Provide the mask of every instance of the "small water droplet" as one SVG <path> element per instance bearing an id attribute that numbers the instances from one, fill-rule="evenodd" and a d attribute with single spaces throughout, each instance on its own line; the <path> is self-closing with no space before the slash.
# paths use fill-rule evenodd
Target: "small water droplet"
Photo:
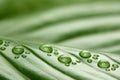
<path id="1" fill-rule="evenodd" d="M 20 57 L 18 56 L 13 57 L 16 59 L 17 59 Z"/>
<path id="2" fill-rule="evenodd" d="M 69 57 L 62 55 L 58 57 L 58 61 L 65 64 L 68 64 L 72 62 L 72 59 Z"/>
<path id="3" fill-rule="evenodd" d="M 21 55 L 21 57 L 26 58 L 28 56 L 26 55 Z"/>
<path id="4" fill-rule="evenodd" d="M 2 45 L 3 44 L 3 40 L 0 39 L 0 45 Z"/>
<path id="5" fill-rule="evenodd" d="M 106 71 L 110 71 L 111 70 L 107 68 Z"/>
<path id="6" fill-rule="evenodd" d="M 112 64 L 112 67 L 115 68 L 119 68 L 119 65 L 117 64 Z"/>
<path id="7" fill-rule="evenodd" d="M 65 64 L 65 66 L 70 66 L 70 64 Z"/>
<path id="8" fill-rule="evenodd" d="M 24 48 L 21 46 L 16 46 L 12 48 L 12 52 L 16 55 L 19 55 L 23 53 L 24 52 Z"/>
<path id="9" fill-rule="evenodd" d="M 82 51 L 78 54 L 83 58 L 90 58 L 91 57 L 91 53 L 88 51 Z"/>
<path id="10" fill-rule="evenodd" d="M 80 60 L 76 60 L 77 63 L 80 63 L 82 61 Z"/>
<path id="11" fill-rule="evenodd" d="M 74 65 L 78 64 L 76 62 L 72 62 L 73 66 Z"/>
<path id="12" fill-rule="evenodd" d="M 92 59 L 87 59 L 88 64 L 89 63 L 92 63 Z"/>
<path id="13" fill-rule="evenodd" d="M 93 55 L 93 57 L 92 58 L 96 60 L 98 59 L 99 55 Z"/>
<path id="14" fill-rule="evenodd" d="M 8 47 L 10 45 L 8 44 L 4 44 L 5 47 Z"/>
<path id="15" fill-rule="evenodd" d="M 25 54 L 30 54 L 30 52 L 25 52 Z"/>
<path id="16" fill-rule="evenodd" d="M 51 54 L 47 54 L 47 56 L 53 56 Z"/>
<path id="17" fill-rule="evenodd" d="M 39 49 L 44 52 L 48 53 L 52 53 L 53 52 L 53 48 L 51 46 L 45 45 L 40 45 Z"/>
<path id="18" fill-rule="evenodd" d="M 99 58 L 97 57 L 91 57 L 96 60 Z"/>
<path id="19" fill-rule="evenodd" d="M 98 65 L 99 68 L 104 68 L 105 69 L 110 67 L 110 63 L 109 62 L 104 60 L 100 60 L 97 65 Z"/>
<path id="20" fill-rule="evenodd" d="M 1 50 L 3 51 L 7 49 L 4 47 L 0 47 L 0 51 Z"/>
<path id="21" fill-rule="evenodd" d="M 111 70 L 114 71 L 117 69 L 112 67 Z"/>
<path id="22" fill-rule="evenodd" d="M 7 44 L 11 43 L 9 41 L 5 41 L 6 45 Z"/>
<path id="23" fill-rule="evenodd" d="M 54 54 L 57 55 L 59 54 L 58 50 L 54 50 Z"/>

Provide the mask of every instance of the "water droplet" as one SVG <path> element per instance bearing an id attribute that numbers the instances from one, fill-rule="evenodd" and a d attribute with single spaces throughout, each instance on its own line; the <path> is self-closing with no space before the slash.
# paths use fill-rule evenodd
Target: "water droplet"
<path id="1" fill-rule="evenodd" d="M 0 45 L 4 44 L 3 43 L 3 40 L 0 40 Z"/>
<path id="2" fill-rule="evenodd" d="M 30 52 L 25 52 L 25 54 L 30 54 Z"/>
<path id="3" fill-rule="evenodd" d="M 51 54 L 47 54 L 47 56 L 53 56 Z"/>
<path id="4" fill-rule="evenodd" d="M 5 41 L 6 45 L 7 44 L 11 43 L 9 41 Z"/>
<path id="5" fill-rule="evenodd" d="M 99 57 L 99 55 L 92 55 L 95 57 Z"/>
<path id="6" fill-rule="evenodd" d="M 8 44 L 4 44 L 4 46 L 8 47 L 10 45 Z"/>
<path id="7" fill-rule="evenodd" d="M 72 62 L 73 66 L 74 65 L 78 64 L 76 62 Z"/>
<path id="8" fill-rule="evenodd" d="M 17 59 L 20 57 L 18 56 L 13 57 L 16 59 Z"/>
<path id="9" fill-rule="evenodd" d="M 114 68 L 118 68 L 120 66 L 117 64 L 112 64 L 113 69 Z"/>
<path id="10" fill-rule="evenodd" d="M 117 69 L 112 67 L 111 70 L 114 71 Z"/>
<path id="11" fill-rule="evenodd" d="M 70 66 L 70 64 L 65 64 L 65 66 Z"/>
<path id="12" fill-rule="evenodd" d="M 99 55 L 93 55 L 93 57 L 92 58 L 96 60 L 98 59 Z"/>
<path id="13" fill-rule="evenodd" d="M 72 62 L 72 59 L 69 57 L 62 55 L 58 57 L 58 61 L 62 62 L 60 63 L 68 64 Z"/>
<path id="14" fill-rule="evenodd" d="M 110 71 L 111 70 L 107 68 L 106 71 Z"/>
<path id="15" fill-rule="evenodd" d="M 57 55 L 59 54 L 58 50 L 54 50 L 54 54 Z"/>
<path id="16" fill-rule="evenodd" d="M 12 48 L 12 52 L 17 55 L 19 55 L 23 53 L 24 52 L 24 48 L 21 46 L 16 46 Z"/>
<path id="17" fill-rule="evenodd" d="M 21 55 L 21 57 L 26 58 L 28 56 L 26 55 Z"/>
<path id="18" fill-rule="evenodd" d="M 1 50 L 3 51 L 7 49 L 4 47 L 0 47 L 0 51 Z"/>
<path id="19" fill-rule="evenodd" d="M 92 63 L 92 59 L 87 59 L 88 64 L 89 63 Z"/>
<path id="20" fill-rule="evenodd" d="M 76 60 L 77 63 L 80 63 L 82 61 L 80 60 Z"/>
<path id="21" fill-rule="evenodd" d="M 82 51 L 78 54 L 83 58 L 90 58 L 91 57 L 91 53 L 88 51 Z"/>
<path id="22" fill-rule="evenodd" d="M 105 69 L 110 67 L 110 63 L 109 62 L 104 60 L 100 60 L 97 65 L 99 66 L 97 67 L 104 68 Z"/>
<path id="23" fill-rule="evenodd" d="M 53 49 L 51 46 L 46 45 L 42 45 L 38 48 L 42 51 L 48 53 L 52 53 Z"/>
<path id="24" fill-rule="evenodd" d="M 99 58 L 96 56 L 91 57 L 96 60 Z"/>

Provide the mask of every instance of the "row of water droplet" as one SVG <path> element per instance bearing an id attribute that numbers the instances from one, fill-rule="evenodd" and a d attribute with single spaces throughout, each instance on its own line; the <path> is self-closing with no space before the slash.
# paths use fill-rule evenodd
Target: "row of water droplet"
<path id="1" fill-rule="evenodd" d="M 12 49 L 12 53 L 14 54 L 14 58 L 17 59 L 21 56 L 21 57 L 26 58 L 28 56 L 25 54 L 30 54 L 30 52 L 26 51 L 25 50 L 23 47 L 24 46 L 18 45 L 16 47 L 15 45 Z M 9 41 L 0 39 L 0 51 L 5 51 L 6 49 L 10 44 L 10 42 Z"/>
<path id="2" fill-rule="evenodd" d="M 70 66 L 70 64 L 76 65 L 76 64 L 81 62 L 81 60 L 76 60 L 76 62 L 73 62 L 71 57 L 64 55 L 59 55 L 59 54 L 58 50 L 54 49 L 53 51 L 53 48 L 51 46 L 47 45 L 40 45 L 39 48 L 40 50 L 46 53 L 47 53 L 48 56 L 52 56 L 52 53 L 54 53 L 54 55 L 58 55 L 58 58 L 57 58 L 59 62 L 65 64 L 66 66 Z M 106 60 L 100 60 L 97 62 L 97 66 L 102 69 L 105 69 L 107 71 L 111 71 L 109 70 L 115 71 L 118 67 L 119 69 L 119 65 L 117 64 L 110 64 L 110 62 Z M 28 53 L 29 55 L 30 53 L 30 52 L 25 50 L 23 46 L 17 45 L 19 46 L 14 46 L 12 49 L 12 53 L 15 55 L 14 58 L 17 59 L 20 57 L 26 58 Z M 94 61 L 92 60 L 99 60 L 97 59 L 101 56 L 97 55 L 97 54 L 92 56 L 91 52 L 87 51 L 81 51 L 80 50 L 79 55 L 81 58 L 86 60 L 86 62 L 91 63 Z M 7 48 L 10 44 L 10 42 L 8 41 L 4 41 L 0 39 L 0 50 L 2 51 L 6 50 L 6 46 Z"/>
<path id="3" fill-rule="evenodd" d="M 1 39 L 0 40 L 0 51 L 5 51 L 8 46 L 9 46 L 10 42 L 9 41 L 5 41 Z"/>
<path id="4" fill-rule="evenodd" d="M 47 53 L 48 56 L 51 56 L 53 51 L 54 55 L 59 55 L 58 57 L 58 59 L 57 57 L 58 61 L 66 65 L 67 66 L 71 65 L 69 64 L 72 63 L 73 65 L 77 65 L 76 64 L 81 62 L 81 60 L 76 60 L 76 62 L 72 62 L 72 58 L 68 56 L 62 55 L 60 55 L 59 54 L 58 50 L 55 49 L 54 51 L 53 48 L 51 46 L 45 45 L 40 45 L 39 48 L 40 50 L 46 53 Z M 98 67 L 107 71 L 111 71 L 109 70 L 115 71 L 118 67 L 119 69 L 119 65 L 117 64 L 113 64 L 111 65 L 109 61 L 105 60 L 101 60 L 97 61 L 97 65 Z M 86 60 L 86 62 L 91 63 L 94 61 L 92 60 L 98 60 L 98 58 L 101 56 L 97 54 L 92 55 L 91 52 L 87 51 L 81 51 L 80 50 L 79 55 L 81 58 Z M 110 68 L 111 66 L 111 70 Z"/>

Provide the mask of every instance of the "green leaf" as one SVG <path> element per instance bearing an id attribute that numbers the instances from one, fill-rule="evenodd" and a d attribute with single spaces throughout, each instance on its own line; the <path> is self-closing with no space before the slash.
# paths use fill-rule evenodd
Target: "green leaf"
<path id="1" fill-rule="evenodd" d="M 19 1 L 11 0 L 12 1 L 6 0 L 1 0 L 0 3 L 0 80 L 108 80 L 120 80 L 120 67 L 119 69 L 120 63 L 120 7 L 120 2 L 117 0 L 102 0 L 104 1 L 98 0 L 65 0 L 67 1 L 61 0 L 53 0 L 55 1 L 47 0 L 17 0 Z"/>

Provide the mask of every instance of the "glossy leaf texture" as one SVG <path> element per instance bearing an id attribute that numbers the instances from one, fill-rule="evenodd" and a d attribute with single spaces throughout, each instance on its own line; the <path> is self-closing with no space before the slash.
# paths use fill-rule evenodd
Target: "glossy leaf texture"
<path id="1" fill-rule="evenodd" d="M 119 69 L 120 63 L 120 1 L 116 0 L 65 0 L 67 1 L 61 0 L 53 0 L 55 1 L 47 0 L 17 0 L 19 1 L 11 0 L 12 1 L 6 0 L 1 0 L 0 4 L 0 66 L 0 80 L 108 80 L 120 80 L 120 67 Z"/>

